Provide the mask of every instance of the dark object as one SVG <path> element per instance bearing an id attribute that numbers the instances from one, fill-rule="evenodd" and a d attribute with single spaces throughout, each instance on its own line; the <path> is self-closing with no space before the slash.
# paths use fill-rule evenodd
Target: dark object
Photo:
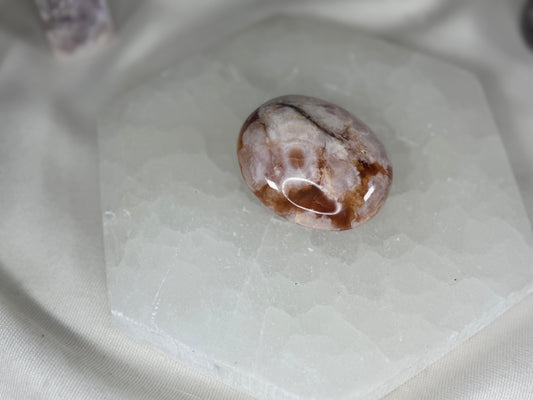
<path id="1" fill-rule="evenodd" d="M 533 50 L 533 0 L 528 0 L 525 6 L 523 11 L 521 24 L 522 28 L 522 32 L 525 40 L 529 47 Z"/>

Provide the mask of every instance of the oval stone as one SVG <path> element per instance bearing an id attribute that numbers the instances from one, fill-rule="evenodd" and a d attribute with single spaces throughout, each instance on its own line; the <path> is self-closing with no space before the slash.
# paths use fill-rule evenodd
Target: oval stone
<path id="1" fill-rule="evenodd" d="M 323 100 L 307 96 L 289 95 L 273 99 L 262 105 L 249 116 L 243 125 L 239 136 L 237 152 L 239 163 L 244 180 L 256 196 L 269 208 L 286 219 L 307 227 L 330 230 L 346 230 L 362 224 L 377 214 L 387 197 L 392 180 L 392 167 L 383 145 L 366 125 L 341 107 Z"/>

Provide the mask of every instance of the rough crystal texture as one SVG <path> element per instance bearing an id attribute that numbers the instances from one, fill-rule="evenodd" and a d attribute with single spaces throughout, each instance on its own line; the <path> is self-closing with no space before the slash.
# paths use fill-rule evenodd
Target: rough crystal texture
<path id="1" fill-rule="evenodd" d="M 102 195 L 109 294 L 113 315 L 130 332 L 235 387 L 265 399 L 377 399 L 478 331 L 533 288 L 531 229 L 499 137 L 478 82 L 471 74 L 445 63 L 322 21 L 278 17 L 258 24 L 178 66 L 159 75 L 114 103 L 100 125 Z M 325 98 L 352 112 L 370 126 L 383 143 L 394 167 L 395 180 L 385 206 L 374 218 L 357 229 L 335 232 L 306 229 L 280 219 L 258 202 L 243 182 L 235 153 L 235 136 L 252 106 L 289 92 Z"/>
<path id="2" fill-rule="evenodd" d="M 278 214 L 289 220 L 308 227 L 329 230 L 346 230 L 360 225 L 374 216 L 379 210 L 387 197 L 392 180 L 392 168 L 383 145 L 368 127 L 341 107 L 326 101 L 308 96 L 287 95 L 270 100 L 257 109 L 247 118 L 240 132 L 237 149 L 239 163 L 243 177 L 250 188 L 264 204 Z"/>
<path id="3" fill-rule="evenodd" d="M 111 19 L 106 0 L 35 0 L 50 44 L 54 52 L 60 55 L 72 53 L 89 45 L 101 41 L 106 40 L 113 31 Z"/>

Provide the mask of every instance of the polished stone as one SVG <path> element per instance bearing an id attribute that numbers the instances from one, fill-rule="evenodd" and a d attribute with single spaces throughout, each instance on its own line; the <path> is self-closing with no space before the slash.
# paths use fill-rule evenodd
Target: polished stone
<path id="1" fill-rule="evenodd" d="M 496 127 L 476 76 L 452 65 L 324 21 L 278 17 L 260 23 L 159 74 L 112 103 L 99 126 L 102 202 L 109 297 L 114 320 L 130 333 L 157 346 L 178 359 L 258 399 L 375 400 L 390 391 L 487 325 L 533 289 L 533 257 L 531 228 Z M 244 120 L 256 106 L 290 92 L 326 99 L 350 111 L 368 125 L 384 145 L 394 169 L 394 181 L 385 204 L 376 216 L 358 228 L 340 232 L 306 229 L 282 219 L 261 204 L 243 181 L 235 152 L 237 134 Z"/>
<path id="2" fill-rule="evenodd" d="M 392 168 L 384 147 L 372 131 L 367 126 L 341 107 L 326 101 L 307 96 L 287 95 L 270 100 L 254 111 L 244 123 L 239 136 L 237 153 L 242 174 L 249 187 L 266 206 L 286 219 L 311 228 L 331 230 L 344 230 L 359 226 L 374 216 L 382 206 L 388 194 L 392 180 Z"/>

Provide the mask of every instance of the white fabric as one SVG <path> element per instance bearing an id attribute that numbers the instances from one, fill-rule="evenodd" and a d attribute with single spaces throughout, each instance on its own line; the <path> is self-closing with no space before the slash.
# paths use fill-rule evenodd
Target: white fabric
<path id="1" fill-rule="evenodd" d="M 96 53 L 58 62 L 46 51 L 30 2 L 0 0 L 0 399 L 250 399 L 200 375 L 150 347 L 130 339 L 112 326 L 107 300 L 101 225 L 95 116 L 115 94 L 216 40 L 221 36 L 274 12 L 304 13 L 329 17 L 454 62 L 479 74 L 523 194 L 529 217 L 533 218 L 533 144 L 533 53 L 526 48 L 519 35 L 518 22 L 521 0 L 362 0 L 346 2 L 211 0 L 200 1 L 154 0 L 147 2 L 127 0 L 111 2 L 119 32 L 114 42 Z M 533 399 L 533 297 L 528 298 L 460 347 L 385 398 L 389 400 L 412 399 Z"/>

